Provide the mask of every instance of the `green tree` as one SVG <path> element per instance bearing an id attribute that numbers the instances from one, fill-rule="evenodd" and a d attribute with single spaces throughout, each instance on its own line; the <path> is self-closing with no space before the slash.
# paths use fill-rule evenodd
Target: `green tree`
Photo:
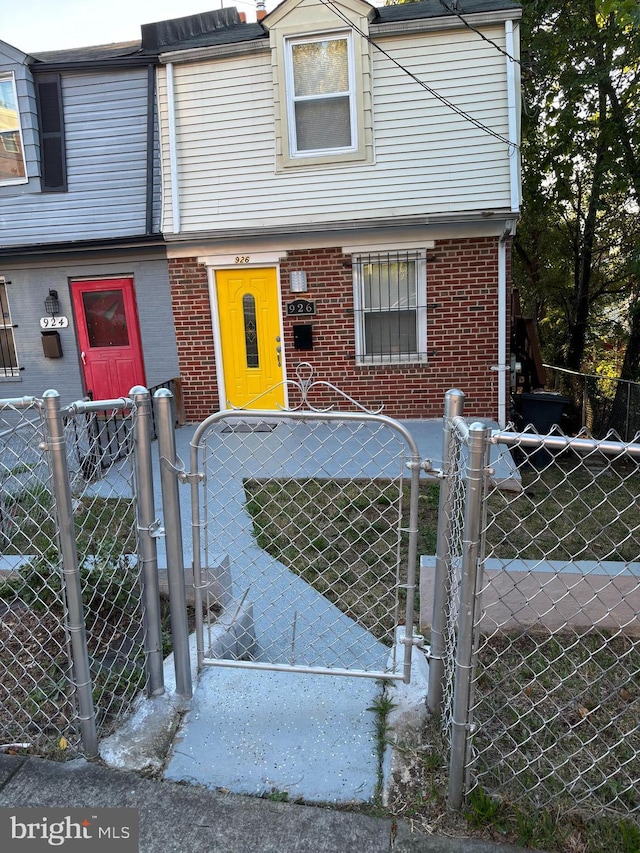
<path id="1" fill-rule="evenodd" d="M 637 255 L 640 185 L 637 154 L 637 98 L 639 31 L 634 25 L 635 5 L 618 4 L 613 12 L 603 0 L 577 0 L 571 5 L 558 0 L 524 0 L 523 38 L 525 107 L 523 125 L 523 213 L 516 243 L 515 279 L 539 324 L 546 357 L 555 364 L 580 371 L 609 326 L 617 326 L 628 305 L 638 303 L 636 268 L 633 259 Z"/>

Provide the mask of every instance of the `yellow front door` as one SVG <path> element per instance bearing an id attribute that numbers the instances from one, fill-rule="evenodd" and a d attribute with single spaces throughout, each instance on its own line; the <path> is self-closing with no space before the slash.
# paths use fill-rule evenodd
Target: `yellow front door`
<path id="1" fill-rule="evenodd" d="M 276 269 L 235 268 L 216 271 L 216 284 L 225 394 L 224 406 L 231 407 L 261 409 L 274 409 L 284 405 L 281 328 Z"/>

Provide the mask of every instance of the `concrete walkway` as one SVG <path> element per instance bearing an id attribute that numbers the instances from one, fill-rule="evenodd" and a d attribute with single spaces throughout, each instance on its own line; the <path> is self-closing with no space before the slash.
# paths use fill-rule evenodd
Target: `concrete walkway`
<path id="1" fill-rule="evenodd" d="M 375 707 L 381 696 L 381 682 L 368 678 L 266 671 L 253 669 L 206 667 L 195 681 L 194 696 L 174 741 L 164 778 L 242 793 L 262 794 L 277 790 L 309 802 L 369 802 L 389 774 L 389 758 L 381 755 L 375 733 Z M 390 649 L 331 604 L 313 588 L 256 545 L 246 505 L 243 477 L 288 476 L 298 478 L 396 477 L 406 462 L 407 447 L 402 437 L 386 427 L 382 438 L 370 424 L 360 425 L 339 436 L 333 428 L 296 422 L 293 427 L 282 421 L 272 430 L 249 432 L 229 429 L 219 422 L 206 438 L 207 511 L 217 555 L 229 562 L 234 602 L 250 597 L 255 635 L 252 658 L 260 663 L 287 663 L 377 672 L 394 665 Z M 432 459 L 434 469 L 441 465 L 442 420 L 405 422 L 422 459 Z M 190 487 L 180 486 L 184 560 L 187 569 L 193 558 Z M 189 471 L 193 427 L 183 427 L 176 432 L 176 453 Z M 156 515 L 162 518 L 158 451 L 154 444 Z M 158 540 L 158 565 L 166 563 L 163 539 Z M 413 693 L 414 706 L 424 708 L 424 695 L 417 702 Z M 212 554 L 204 553 L 203 565 L 211 564 Z M 425 678 L 418 690 L 427 690 Z M 115 755 L 111 745 L 105 754 Z"/>
<path id="2" fill-rule="evenodd" d="M 199 677 L 192 705 L 181 725 L 164 775 L 168 780 L 193 782 L 238 793 L 262 794 L 278 790 L 309 802 L 366 802 L 372 800 L 388 765 L 379 753 L 373 708 L 381 696 L 381 684 L 368 678 L 206 667 Z M 249 594 L 253 610 L 256 644 L 252 657 L 257 662 L 382 672 L 387 668 L 390 650 L 283 565 L 255 544 L 242 478 L 275 476 L 335 478 L 396 476 L 404 461 L 405 442 L 364 424 L 344 434 L 320 424 L 280 422 L 272 431 L 251 433 L 231 431 L 218 423 L 205 438 L 208 504 L 206 511 L 215 544 L 229 559 L 234 599 Z M 177 433 L 177 454 L 186 462 L 191 430 Z M 190 503 L 181 524 L 185 531 L 190 525 Z"/>

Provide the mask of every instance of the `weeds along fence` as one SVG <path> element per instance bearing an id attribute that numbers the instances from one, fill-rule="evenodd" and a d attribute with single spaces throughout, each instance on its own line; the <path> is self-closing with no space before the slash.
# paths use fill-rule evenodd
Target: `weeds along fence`
<path id="1" fill-rule="evenodd" d="M 154 552 L 141 543 L 139 532 L 154 507 L 141 509 L 132 457 L 133 441 L 139 443 L 142 458 L 150 457 L 150 394 L 142 389 L 134 399 L 77 403 L 62 409 L 57 392 L 47 392 L 43 399 L 0 400 L 0 640 L 4 650 L 0 683 L 0 744 L 28 744 L 32 753 L 51 756 L 77 753 L 96 754 L 98 736 L 106 736 L 126 712 L 136 694 L 147 686 L 149 667 L 154 667 L 156 688 L 162 651 L 159 641 L 159 608 L 152 596 L 140 597 L 146 569 Z"/>
<path id="2" fill-rule="evenodd" d="M 449 805 L 456 807 L 476 788 L 527 809 L 555 807 L 640 816 L 640 530 L 637 507 L 640 490 L 640 444 L 533 432 L 495 431 L 462 420 L 462 399 L 447 398 L 445 450 L 432 637 L 429 703 L 432 711 L 442 711 L 442 724 L 450 745 Z"/>

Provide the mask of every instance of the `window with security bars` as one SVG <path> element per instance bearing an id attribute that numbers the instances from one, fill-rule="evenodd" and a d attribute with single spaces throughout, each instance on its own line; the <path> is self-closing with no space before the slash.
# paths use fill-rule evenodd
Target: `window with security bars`
<path id="1" fill-rule="evenodd" d="M 426 359 L 426 267 L 424 254 L 417 252 L 392 252 L 382 254 L 354 256 L 353 260 L 356 354 L 359 363 L 386 363 L 418 361 Z"/>
<path id="2" fill-rule="evenodd" d="M 357 147 L 356 124 L 354 119 L 355 97 L 353 50 L 351 36 L 345 33 L 309 39 L 295 39 L 288 42 L 286 55 L 288 116 L 290 153 L 294 156 L 354 151 Z"/>
<path id="3" fill-rule="evenodd" d="M 4 281 L 0 279 L 0 378 L 4 377 L 19 376 L 19 370 L 17 361 L 13 329 L 6 292 L 6 285 Z"/>

